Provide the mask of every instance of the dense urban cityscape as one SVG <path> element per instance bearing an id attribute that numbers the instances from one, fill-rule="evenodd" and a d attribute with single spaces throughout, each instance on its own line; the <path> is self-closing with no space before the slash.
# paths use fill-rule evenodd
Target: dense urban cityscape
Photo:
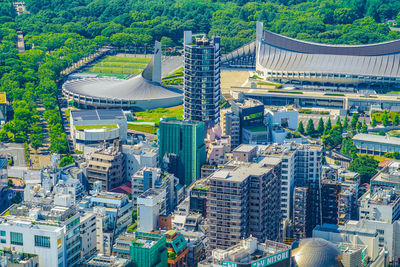
<path id="1" fill-rule="evenodd" d="M 0 267 L 106 266 L 113 267 L 267 267 L 363 267 L 400 266 L 400 26 L 400 5 L 399 1 L 319 0 L 232 1 L 218 0 L 64 0 L 28 0 L 24 2 L 0 1 Z"/>

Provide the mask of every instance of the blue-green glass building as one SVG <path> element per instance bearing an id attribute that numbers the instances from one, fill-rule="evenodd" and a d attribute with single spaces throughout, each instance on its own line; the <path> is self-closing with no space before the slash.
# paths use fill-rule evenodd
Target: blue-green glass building
<path id="1" fill-rule="evenodd" d="M 178 120 L 175 118 L 170 118 L 160 121 L 158 134 L 159 144 L 159 151 L 161 160 L 163 160 L 165 156 L 171 154 L 175 155 L 177 169 L 175 174 L 179 179 L 181 184 L 189 185 L 193 183 L 196 179 L 200 178 L 200 172 L 201 166 L 206 162 L 206 149 L 204 141 L 205 135 L 205 127 L 203 122 L 185 121 Z"/>

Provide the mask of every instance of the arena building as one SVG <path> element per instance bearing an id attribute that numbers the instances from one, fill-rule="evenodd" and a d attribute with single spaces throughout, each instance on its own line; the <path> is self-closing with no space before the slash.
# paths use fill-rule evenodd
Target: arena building
<path id="1" fill-rule="evenodd" d="M 145 69 L 140 75 L 127 79 L 105 78 L 92 78 L 76 79 L 65 82 L 62 87 L 63 94 L 70 100 L 74 101 L 80 108 L 118 108 L 126 110 L 143 110 L 170 107 L 180 105 L 183 101 L 182 91 L 172 88 L 168 88 L 161 85 L 161 44 L 156 41 L 154 56 Z"/>
<path id="2" fill-rule="evenodd" d="M 362 45 L 336 45 L 322 44 L 303 41 L 284 36 L 265 30 L 261 22 L 257 22 L 256 40 L 245 45 L 222 58 L 221 64 L 225 67 L 255 68 L 258 76 L 268 80 L 276 79 L 302 85 L 338 86 L 359 88 L 380 87 L 400 87 L 400 40 L 391 41 L 382 43 Z"/>

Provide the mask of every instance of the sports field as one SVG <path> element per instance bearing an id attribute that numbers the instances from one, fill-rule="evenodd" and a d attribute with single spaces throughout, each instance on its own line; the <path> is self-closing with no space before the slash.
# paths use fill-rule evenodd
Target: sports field
<path id="1" fill-rule="evenodd" d="M 126 78 L 132 74 L 136 75 L 140 74 L 147 65 L 151 58 L 147 58 L 124 56 L 107 56 L 102 60 L 96 63 L 88 69 L 85 73 L 97 74 L 101 77 L 106 76 L 110 76 L 120 78 Z"/>

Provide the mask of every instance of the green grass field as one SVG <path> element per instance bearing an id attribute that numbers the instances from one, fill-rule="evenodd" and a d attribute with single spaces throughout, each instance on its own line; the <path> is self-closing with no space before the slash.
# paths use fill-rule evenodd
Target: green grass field
<path id="1" fill-rule="evenodd" d="M 147 65 L 151 58 L 128 57 L 118 56 L 107 56 L 102 60 L 96 63 L 87 71 L 85 73 L 97 74 L 101 77 L 114 77 L 123 79 L 133 74 L 136 75 L 140 74 Z"/>
<path id="2" fill-rule="evenodd" d="M 157 130 L 157 128 L 156 126 L 146 125 L 139 125 L 129 124 L 128 122 L 128 129 L 137 131 L 142 132 L 153 134 L 156 134 Z"/>
<path id="3" fill-rule="evenodd" d="M 161 118 L 171 117 L 175 117 L 178 119 L 183 119 L 183 106 L 181 105 L 179 106 L 167 108 L 160 108 L 152 110 L 149 110 L 141 112 L 136 112 L 135 114 L 135 118 L 137 122 L 152 122 L 156 123 L 157 126 Z"/>

